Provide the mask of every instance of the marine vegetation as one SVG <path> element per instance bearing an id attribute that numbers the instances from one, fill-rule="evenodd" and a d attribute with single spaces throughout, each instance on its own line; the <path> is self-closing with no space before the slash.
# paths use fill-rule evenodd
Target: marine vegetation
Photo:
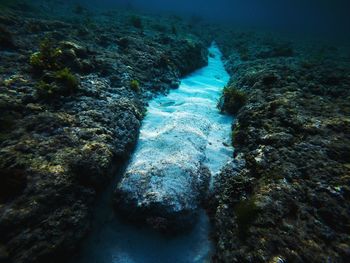
<path id="1" fill-rule="evenodd" d="M 44 99 L 48 99 L 48 100 L 56 98 L 59 96 L 67 96 L 71 95 L 76 92 L 79 86 L 79 81 L 75 75 L 67 68 L 54 72 L 46 74 L 36 85 L 36 89 L 38 97 Z"/>
<path id="2" fill-rule="evenodd" d="M 63 52 L 61 48 L 55 46 L 53 40 L 49 38 L 44 38 L 40 43 L 39 47 L 39 51 L 32 54 L 29 62 L 35 74 L 39 73 L 40 81 L 35 85 L 38 98 L 44 99 L 51 100 L 60 96 L 68 96 L 73 94 L 77 89 L 79 85 L 79 81 L 77 77 L 72 73 L 71 69 L 64 65 L 70 62 L 64 62 L 63 57 Z M 62 42 L 67 46 L 71 46 L 70 42 Z"/>
<path id="3" fill-rule="evenodd" d="M 130 87 L 133 91 L 138 92 L 140 91 L 140 84 L 138 80 L 135 79 L 130 82 Z"/>
<path id="4" fill-rule="evenodd" d="M 244 106 L 247 101 L 247 96 L 245 92 L 236 88 L 231 85 L 232 86 L 226 86 L 223 91 L 222 96 L 219 102 L 218 106 L 222 112 L 226 112 L 231 114 L 235 114 Z"/>
<path id="5" fill-rule="evenodd" d="M 52 40 L 48 38 L 44 38 L 40 43 L 39 47 L 39 51 L 34 53 L 30 56 L 30 64 L 35 71 L 50 70 L 57 70 L 62 68 L 62 66 L 58 60 L 59 56 L 62 54 L 62 50 L 60 48 L 54 47 L 53 41 Z"/>

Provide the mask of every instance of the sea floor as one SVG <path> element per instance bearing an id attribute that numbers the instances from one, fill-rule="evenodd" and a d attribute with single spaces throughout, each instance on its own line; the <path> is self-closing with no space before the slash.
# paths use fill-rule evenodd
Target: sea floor
<path id="1" fill-rule="evenodd" d="M 214 176 L 231 158 L 233 150 L 226 141 L 230 137 L 232 118 L 219 112 L 216 106 L 223 88 L 230 78 L 224 68 L 219 49 L 214 43 L 209 49 L 210 56 L 208 65 L 183 79 L 179 88 L 171 91 L 169 95 L 156 98 L 151 102 L 140 132 L 140 139 L 130 164 L 137 162 L 142 158 L 148 158 L 152 159 L 169 154 L 169 158 L 173 158 L 171 145 L 181 145 L 181 137 L 176 135 L 176 127 L 181 124 L 183 131 L 199 124 L 195 122 L 187 121 L 187 116 L 195 116 L 199 121 L 202 117 L 204 122 L 210 123 L 210 128 L 207 133 L 205 146 L 202 150 L 205 157 L 204 162 Z M 210 224 L 209 219 L 204 210 L 199 211 L 199 218 L 193 229 L 189 232 L 173 236 L 165 236 L 149 228 L 129 224 L 114 214 L 111 203 L 113 188 L 103 198 L 97 211 L 95 229 L 85 244 L 80 257 L 72 262 L 97 263 L 165 263 L 170 262 L 182 263 L 209 262 L 213 251 L 213 245 L 210 239 Z M 168 137 L 161 140 L 152 139 L 155 134 L 159 133 L 163 129 L 173 130 Z M 151 147 L 155 154 L 153 155 L 142 153 Z M 163 144 L 168 141 L 169 145 Z"/>

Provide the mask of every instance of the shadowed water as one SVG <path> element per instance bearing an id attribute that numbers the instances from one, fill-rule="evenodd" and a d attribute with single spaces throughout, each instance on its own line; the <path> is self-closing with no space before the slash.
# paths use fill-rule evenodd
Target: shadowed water
<path id="1" fill-rule="evenodd" d="M 172 237 L 164 236 L 152 230 L 131 225 L 121 221 L 110 214 L 111 218 L 95 231 L 83 250 L 83 254 L 79 260 L 71 262 L 92 263 L 190 263 L 198 263 L 209 262 L 212 249 L 212 245 L 208 237 L 210 228 L 208 218 L 202 210 L 197 224 L 191 232 L 177 237 Z"/>

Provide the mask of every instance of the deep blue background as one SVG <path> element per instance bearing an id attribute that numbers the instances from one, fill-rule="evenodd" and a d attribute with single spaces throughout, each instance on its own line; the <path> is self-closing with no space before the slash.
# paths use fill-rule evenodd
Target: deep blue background
<path id="1" fill-rule="evenodd" d="M 178 14 L 193 15 L 200 16 L 204 18 L 221 22 L 245 25 L 266 26 L 285 29 L 290 29 L 308 32 L 315 32 L 330 33 L 339 32 L 345 34 L 349 34 L 350 16 L 350 0 L 85 0 L 81 0 L 81 4 L 88 4 L 91 6 L 102 6 L 113 7 L 117 5 L 122 5 L 153 12 L 168 12 Z"/>

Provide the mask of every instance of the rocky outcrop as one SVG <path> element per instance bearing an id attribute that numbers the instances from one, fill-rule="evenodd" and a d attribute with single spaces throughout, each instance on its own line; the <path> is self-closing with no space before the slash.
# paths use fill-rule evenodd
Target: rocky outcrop
<path id="1" fill-rule="evenodd" d="M 197 162 L 190 164 L 185 160 L 178 162 L 186 155 L 180 155 L 184 152 L 179 152 L 171 158 L 165 159 L 159 162 L 151 164 L 139 163 L 130 167 L 118 187 L 115 194 L 115 207 L 120 211 L 131 221 L 142 222 L 161 232 L 173 232 L 178 233 L 191 227 L 195 222 L 200 204 L 207 192 L 210 176 L 209 169 Z M 177 159 L 176 163 L 173 159 Z"/>
<path id="2" fill-rule="evenodd" d="M 25 10 L 18 17 L 15 9 L 0 17 L 1 32 L 9 32 L 2 36 L 0 47 L 0 214 L 0 262 L 63 262 L 78 246 L 89 230 L 95 200 L 115 175 L 115 170 L 124 164 L 135 144 L 147 99 L 159 92 L 164 92 L 176 85 L 181 70 L 171 61 L 181 59 L 182 54 L 186 54 L 188 47 L 180 30 L 177 36 L 172 36 L 171 42 L 176 47 L 174 55 L 170 52 L 175 48 L 168 43 L 161 43 L 157 40 L 161 34 L 145 24 L 143 31 L 129 24 L 131 13 L 97 14 L 91 13 L 89 23 L 84 15 L 75 15 L 76 23 L 63 13 L 57 18 L 53 13 L 50 19 L 38 10 L 34 18 L 27 18 Z M 51 84 L 65 85 L 74 80 L 74 91 L 68 94 L 52 93 Z M 63 80 L 50 80 L 56 73 L 54 67 L 66 67 Z M 37 95 L 39 87 L 50 94 L 50 100 Z M 163 67 L 158 67 L 162 54 L 168 54 Z M 197 63 L 206 63 L 200 55 L 193 55 Z M 40 56 L 33 56 L 43 44 Z M 48 42 L 44 39 L 51 39 L 52 47 L 47 48 Z M 132 87 L 131 82 L 138 83 L 137 89 Z M 152 21 L 152 18 L 143 17 L 143 21 Z M 42 67 L 39 74 L 34 65 Z M 122 38 L 128 39 L 127 45 L 123 44 Z M 198 40 L 194 40 L 195 46 L 201 46 Z M 15 47 L 8 44 L 15 43 Z"/>
<path id="3" fill-rule="evenodd" d="M 207 65 L 208 52 L 206 48 L 202 43 L 193 41 L 193 40 L 186 39 L 181 41 L 180 43 L 174 43 L 174 52 L 173 56 L 175 57 L 174 62 L 176 66 L 180 71 L 181 76 L 184 76 L 194 71 Z M 181 51 L 176 49 L 175 46 L 179 44 L 185 46 Z"/>
<path id="4" fill-rule="evenodd" d="M 318 50 L 306 43 L 296 43 L 290 46 L 295 51 L 282 52 L 277 40 L 260 42 L 264 37 L 245 36 L 246 42 L 241 39 L 231 42 L 230 60 L 227 66 L 232 73 L 232 85 L 246 92 L 248 99 L 247 104 L 239 111 L 234 129 L 233 140 L 236 152 L 236 160 L 242 164 L 235 167 L 227 167 L 222 173 L 215 192 L 215 200 L 212 205 L 217 241 L 217 248 L 214 262 L 347 262 L 350 255 L 349 171 L 349 111 L 350 65 L 346 57 L 346 50 L 323 46 Z M 268 45 L 272 51 L 275 42 L 279 52 L 266 53 L 256 52 Z M 230 39 L 238 39 L 236 34 Z"/>

